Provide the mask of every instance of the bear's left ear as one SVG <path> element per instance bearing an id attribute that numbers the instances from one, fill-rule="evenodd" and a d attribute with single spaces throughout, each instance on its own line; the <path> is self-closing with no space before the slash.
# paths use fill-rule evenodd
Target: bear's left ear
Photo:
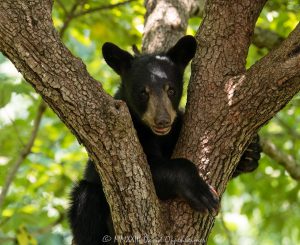
<path id="1" fill-rule="evenodd" d="M 175 44 L 175 46 L 168 50 L 166 55 L 176 64 L 180 66 L 182 69 L 186 69 L 185 68 L 189 62 L 194 56 L 196 51 L 197 46 L 197 42 L 193 36 L 188 35 L 183 37 Z"/>
<path id="2" fill-rule="evenodd" d="M 128 52 L 122 49 L 121 49 L 116 45 L 112 43 L 106 42 L 102 47 L 102 53 L 104 58 L 106 62 L 118 75 L 122 75 L 126 70 L 130 69 L 132 61 L 133 61 L 134 57 Z"/>

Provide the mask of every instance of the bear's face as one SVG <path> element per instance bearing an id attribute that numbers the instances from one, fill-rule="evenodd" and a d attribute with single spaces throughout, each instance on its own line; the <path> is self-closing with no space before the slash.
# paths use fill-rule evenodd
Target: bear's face
<path id="1" fill-rule="evenodd" d="M 196 48 L 196 42 L 194 38 L 190 36 L 185 36 L 177 42 L 177 44 L 167 52 L 163 54 L 151 54 L 134 57 L 129 53 L 119 48 L 115 45 L 111 43 L 105 43 L 102 49 L 105 60 L 121 77 L 122 81 L 120 92 L 121 97 L 127 104 L 131 112 L 146 125 L 157 135 L 165 135 L 169 133 L 177 113 L 180 100 L 182 95 L 183 83 L 183 73 L 186 66 L 194 55 Z"/>
<path id="2" fill-rule="evenodd" d="M 182 94 L 182 74 L 171 60 L 167 56 L 151 55 L 149 56 L 143 56 L 135 58 L 132 63 L 132 67 L 128 69 L 122 78 L 122 87 L 124 95 L 124 99 L 127 103 L 131 111 L 153 131 L 156 135 L 166 135 L 171 129 L 171 127 L 177 114 L 177 111 Z"/>

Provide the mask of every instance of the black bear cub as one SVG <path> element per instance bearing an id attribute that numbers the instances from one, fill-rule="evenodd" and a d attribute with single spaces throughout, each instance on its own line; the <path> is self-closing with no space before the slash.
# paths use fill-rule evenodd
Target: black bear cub
<path id="1" fill-rule="evenodd" d="M 190 160 L 181 158 L 170 159 L 181 129 L 183 115 L 179 110 L 179 103 L 182 95 L 183 85 L 183 73 L 188 63 L 194 56 L 196 49 L 196 40 L 191 36 L 185 36 L 178 41 L 175 46 L 165 53 L 134 56 L 111 43 L 104 43 L 102 50 L 105 61 L 121 78 L 121 85 L 114 98 L 126 101 L 141 144 L 146 155 L 151 171 L 157 195 L 162 200 L 178 197 L 182 198 L 194 209 L 201 212 L 207 211 L 212 212 L 218 208 L 219 203 L 217 194 L 200 176 L 196 167 Z M 111 220 L 109 207 L 102 189 L 102 184 L 92 162 L 88 161 L 84 177 L 73 189 L 72 196 L 72 202 L 69 212 L 69 217 L 74 238 L 77 245 L 98 245 L 103 243 L 102 239 L 106 235 L 113 236 L 114 232 Z M 242 158 L 243 162 L 236 175 L 244 171 L 251 171 L 256 168 L 260 153 L 258 143 L 254 141 L 251 151 L 246 152 Z"/>

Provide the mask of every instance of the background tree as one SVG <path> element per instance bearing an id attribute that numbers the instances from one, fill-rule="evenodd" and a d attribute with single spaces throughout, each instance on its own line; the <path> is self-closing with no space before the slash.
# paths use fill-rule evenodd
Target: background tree
<path id="1" fill-rule="evenodd" d="M 34 243 L 37 238 L 43 245 L 48 242 L 61 243 L 63 239 L 69 239 L 65 219 L 66 197 L 72 181 L 78 178 L 86 157 L 72 136 L 49 109 L 44 112 L 44 105 L 37 103 L 37 96 L 28 85 L 10 77 L 7 62 L 2 58 L 1 97 L 0 171 L 1 199 L 0 240 L 8 244 L 17 237 L 20 244 Z M 297 180 L 299 176 L 297 161 L 299 157 L 297 120 L 299 112 L 296 97 L 282 113 L 273 120 L 262 132 L 265 153 L 274 160 L 264 157 L 259 170 L 253 175 L 243 176 L 231 182 L 222 201 L 222 212 L 216 223 L 210 242 L 223 244 L 259 241 L 259 243 L 290 244 L 299 242 L 298 217 L 299 184 L 285 174 L 285 169 Z M 222 94 L 217 96 L 226 83 L 230 91 L 233 84 L 253 84 L 247 75 L 246 82 L 234 83 L 239 75 L 244 72 L 244 61 L 252 29 L 242 28 L 240 26 L 254 25 L 255 17 L 251 14 L 258 14 L 264 1 L 243 1 L 237 10 L 234 4 L 228 6 L 221 1 L 211 1 L 206 10 L 207 15 L 197 36 L 200 44 L 199 54 L 195 60 L 193 78 L 198 73 L 209 84 L 192 82 L 190 107 L 199 102 L 201 112 L 209 112 L 208 117 L 199 118 L 197 134 L 203 136 L 198 138 L 208 146 L 213 145 L 211 134 L 213 127 L 207 129 L 200 124 L 206 125 L 215 115 L 222 116 L 223 107 Z M 113 93 L 118 79 L 100 59 L 100 47 L 104 41 L 114 41 L 123 47 L 140 42 L 144 11 L 141 1 L 128 1 L 119 3 L 107 1 L 100 4 L 90 1 L 57 1 L 54 6 L 53 20 L 65 42 L 72 51 L 84 60 L 91 75 L 101 81 L 106 91 Z M 188 18 L 202 13 L 195 2 L 187 1 L 175 1 L 172 7 L 164 1 L 146 1 L 147 12 L 143 51 L 165 49 L 184 33 Z M 7 46 L 7 40 L 12 37 L 7 32 L 9 7 L 4 0 L 0 6 L 0 49 L 6 53 L 24 73 L 27 80 L 35 84 L 48 102 L 55 107 L 47 91 L 51 92 L 51 86 L 46 89 L 38 87 L 39 83 L 52 84 L 46 77 L 38 76 L 40 71 L 34 66 L 24 68 L 25 63 L 19 62 L 20 54 L 27 61 L 31 56 L 30 52 L 28 57 L 25 50 L 35 50 L 31 54 L 49 56 L 50 45 L 38 41 L 42 37 L 32 31 L 40 30 L 41 19 L 49 24 L 49 13 L 44 16 L 37 14 L 33 19 L 22 19 L 21 36 L 36 34 L 36 39 L 27 39 L 27 46 L 20 46 L 21 42 L 10 42 L 11 51 Z M 299 1 L 271 1 L 263 9 L 258 19 L 253 43 L 248 56 L 248 68 L 278 43 L 296 26 L 299 15 Z M 216 157 L 226 155 L 222 161 L 223 168 L 214 170 L 218 161 L 213 161 L 206 156 L 204 152 L 193 150 L 185 153 L 182 147 L 177 153 L 197 162 L 209 180 L 222 191 L 233 167 L 247 140 L 263 120 L 259 116 L 251 114 L 247 116 L 235 117 L 236 122 L 247 120 L 248 133 L 222 126 L 232 134 L 228 135 L 224 132 L 223 144 L 237 140 L 234 149 L 226 149 L 226 145 L 220 145 L 214 149 L 202 147 L 199 149 L 208 149 Z M 270 81 L 276 74 L 266 74 L 273 66 L 266 66 L 263 73 L 257 72 L 260 76 L 254 80 L 264 79 L 260 84 L 242 93 L 244 102 L 254 94 L 250 93 L 256 88 L 259 95 L 263 90 L 261 84 L 271 84 L 280 86 L 279 95 L 291 95 L 297 90 L 297 79 L 285 82 L 293 72 L 292 77 L 296 77 L 299 70 L 296 40 L 290 53 L 288 43 L 277 60 L 276 66 L 279 76 L 283 71 L 285 61 L 290 62 L 283 79 Z M 193 213 L 182 203 L 175 202 L 170 210 L 180 204 L 195 221 L 192 227 L 187 226 L 191 238 L 196 231 L 197 225 L 202 226 L 203 222 L 198 222 L 199 216 Z M 259 103 L 268 107 L 264 120 L 277 110 L 270 100 Z M 200 17 L 193 17 L 187 30 L 191 34 L 198 28 Z M 66 54 L 65 59 L 72 62 L 74 70 L 84 71 L 83 66 Z M 18 4 L 16 0 L 14 9 L 22 8 L 25 14 L 29 14 L 33 7 L 26 9 L 26 3 Z M 144 199 L 145 208 L 152 202 L 157 202 L 147 178 L 148 193 L 153 196 L 147 204 Z M 92 132 L 81 135 L 74 129 L 76 135 L 86 144 L 97 139 L 81 139 Z M 255 67 L 263 67 L 268 57 L 254 66 L 247 74 L 255 73 Z M 104 111 L 108 121 L 105 125 L 116 125 L 109 121 L 112 111 Z M 276 89 L 270 93 L 264 93 L 264 99 L 275 96 Z M 162 219 L 150 228 L 149 234 L 161 224 Z M 51 26 L 45 25 L 47 35 L 52 37 Z M 140 162 L 130 156 L 124 164 L 130 169 L 126 162 Z M 210 226 L 203 225 L 204 238 Z M 35 70 L 37 77 L 32 80 L 31 70 Z M 62 82 L 59 78 L 65 76 L 63 72 L 57 75 L 57 81 Z M 284 165 L 286 169 L 276 166 L 276 161 Z M 247 114 L 252 108 L 241 107 Z M 193 120 L 188 119 L 187 127 L 193 125 Z M 250 127 L 252 118 L 259 121 Z M 61 93 L 68 99 L 67 93 L 62 88 Z M 26 241 L 28 233 L 32 235 L 31 241 Z M 166 11 L 162 15 L 155 13 L 162 10 Z M 14 51 L 18 53 L 15 61 L 13 57 Z M 89 128 L 92 128 L 101 124 L 91 124 Z M 233 98 L 240 89 L 238 85 Z M 42 129 L 36 134 L 39 124 Z M 79 77 L 87 76 L 83 71 Z M 29 127 L 34 120 L 33 129 Z M 46 60 L 46 67 L 51 64 Z M 211 63 L 219 66 L 210 67 Z M 138 177 L 141 172 L 134 172 Z M 114 183 L 107 183 L 108 188 Z M 215 91 L 209 95 L 205 92 Z M 158 210 L 156 205 L 153 214 Z M 45 9 L 49 7 L 45 1 Z M 160 209 L 168 210 L 168 206 Z M 163 28 L 158 30 L 155 25 Z M 165 40 L 162 46 L 160 40 Z M 137 155 L 137 151 L 130 154 Z M 150 39 L 154 37 L 163 39 Z M 94 145 L 88 144 L 88 148 Z M 11 187 L 7 196 L 7 190 Z"/>

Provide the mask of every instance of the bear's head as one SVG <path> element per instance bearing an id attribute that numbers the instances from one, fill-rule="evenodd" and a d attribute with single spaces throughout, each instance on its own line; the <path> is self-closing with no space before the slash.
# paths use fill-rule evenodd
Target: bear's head
<path id="1" fill-rule="evenodd" d="M 185 36 L 176 43 L 174 47 L 170 48 L 167 52 L 158 54 L 149 54 L 133 56 L 126 51 L 111 43 L 105 43 L 102 48 L 103 57 L 107 63 L 121 78 L 121 86 L 118 92 L 117 99 L 121 99 L 125 101 L 132 115 L 139 119 L 153 131 L 157 135 L 164 135 L 169 133 L 177 114 L 180 100 L 182 95 L 183 85 L 183 74 L 186 67 L 189 62 L 194 56 L 196 49 L 196 40 L 191 36 Z"/>

